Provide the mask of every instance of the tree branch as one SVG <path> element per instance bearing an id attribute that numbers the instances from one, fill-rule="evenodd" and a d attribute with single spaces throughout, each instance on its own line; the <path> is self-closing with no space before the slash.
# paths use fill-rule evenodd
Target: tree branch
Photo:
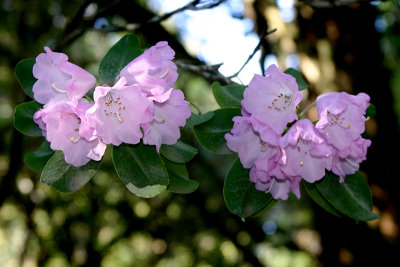
<path id="1" fill-rule="evenodd" d="M 237 77 L 239 74 L 250 61 L 261 47 L 262 44 L 264 39 L 266 36 L 275 32 L 276 32 L 277 29 L 274 29 L 270 31 L 266 31 L 266 30 L 260 35 L 260 39 L 259 42 L 243 65 L 242 66 L 236 73 L 228 77 L 230 79 Z"/>
<path id="2" fill-rule="evenodd" d="M 311 6 L 315 8 L 331 8 L 335 7 L 346 6 L 354 4 L 370 3 L 373 0 L 341 0 L 325 1 L 321 1 L 305 0 L 304 3 Z"/>
<path id="3" fill-rule="evenodd" d="M 209 1 L 211 2 L 203 5 L 199 5 L 203 1 L 197 0 L 193 0 L 195 1 L 190 2 L 184 6 L 173 11 L 172 11 L 160 16 L 156 16 L 146 22 L 148 23 L 158 23 L 169 18 L 170 17 L 176 14 L 187 10 L 196 11 L 208 9 L 211 9 L 217 6 L 226 1 L 227 0 Z"/>
<path id="4" fill-rule="evenodd" d="M 189 63 L 186 62 L 182 60 L 176 60 L 175 63 L 180 67 L 184 69 L 188 70 L 201 76 L 208 80 L 213 81 L 217 81 L 224 85 L 226 84 L 230 84 L 234 83 L 230 78 L 225 76 L 219 72 L 219 68 L 222 64 L 222 63 L 214 65 L 196 65 Z"/>

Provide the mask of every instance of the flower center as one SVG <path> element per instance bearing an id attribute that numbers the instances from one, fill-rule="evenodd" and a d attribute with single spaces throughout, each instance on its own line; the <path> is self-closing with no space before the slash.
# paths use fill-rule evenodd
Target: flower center
<path id="1" fill-rule="evenodd" d="M 120 114 L 127 108 L 123 104 L 121 99 L 120 96 L 114 97 L 113 96 L 109 91 L 105 97 L 105 107 L 104 112 L 107 117 L 115 117 L 121 123 L 124 117 Z"/>
<path id="2" fill-rule="evenodd" d="M 346 157 L 345 160 L 349 165 L 356 169 L 360 168 L 359 167 L 359 165 L 355 160 L 355 159 L 350 157 Z"/>
<path id="3" fill-rule="evenodd" d="M 333 126 L 334 125 L 338 125 L 344 128 L 350 128 L 351 126 L 351 124 L 349 123 L 346 124 L 346 117 L 342 116 L 344 115 L 343 113 L 339 114 L 333 114 L 328 111 L 327 112 L 327 117 L 329 124 L 329 125 Z"/>
<path id="4" fill-rule="evenodd" d="M 159 123 L 163 123 L 165 121 L 166 117 L 164 115 L 162 116 L 154 115 L 154 120 Z"/>
<path id="5" fill-rule="evenodd" d="M 70 136 L 70 141 L 73 143 L 77 143 L 80 139 L 79 132 L 79 128 L 81 123 L 81 119 L 75 115 L 74 115 L 76 119 L 76 123 L 73 128 L 74 128 L 74 132 L 72 132 L 76 134 L 75 135 L 71 137 Z"/>
<path id="6" fill-rule="evenodd" d="M 304 164 L 304 160 L 306 156 L 309 152 L 309 145 L 310 141 L 299 138 L 296 149 L 300 154 L 300 165 L 303 166 Z"/>
<path id="7" fill-rule="evenodd" d="M 68 91 L 61 89 L 57 88 L 55 84 L 56 83 L 52 83 L 51 85 L 53 89 L 60 93 L 65 93 Z"/>
<path id="8" fill-rule="evenodd" d="M 265 152 L 267 149 L 269 145 L 269 144 L 265 142 L 262 140 L 260 140 L 260 146 L 261 144 L 260 150 L 263 152 Z"/>
<path id="9" fill-rule="evenodd" d="M 267 108 L 270 110 L 275 110 L 280 112 L 285 111 L 291 106 L 292 100 L 292 93 L 291 95 L 288 91 L 288 94 L 284 93 L 280 93 L 271 103 Z"/>
<path id="10" fill-rule="evenodd" d="M 158 79 L 162 79 L 166 77 L 170 71 L 170 70 L 171 69 L 167 68 L 162 72 L 161 73 L 162 69 L 163 68 L 157 68 L 153 70 L 150 70 L 148 73 L 151 78 Z"/>

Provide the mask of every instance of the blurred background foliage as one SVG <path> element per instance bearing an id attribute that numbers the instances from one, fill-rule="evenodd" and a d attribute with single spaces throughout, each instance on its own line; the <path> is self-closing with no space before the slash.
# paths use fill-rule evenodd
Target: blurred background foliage
<path id="1" fill-rule="evenodd" d="M 83 67 L 96 76 L 100 61 L 110 47 L 127 32 L 132 32 L 138 36 L 143 47 L 148 47 L 161 40 L 167 40 L 176 52 L 176 60 L 194 65 L 213 61 L 196 52 L 203 44 L 188 41 L 185 36 L 189 30 L 181 21 L 188 12 L 193 16 L 205 11 L 185 11 L 168 18 L 157 17 L 162 7 L 171 1 L 116 0 L 112 1 L 62 0 L 1 0 L 0 10 L 0 266 L 172 266 L 269 266 L 273 267 L 312 266 L 394 266 L 399 264 L 399 179 L 398 168 L 400 101 L 400 13 L 398 1 L 371 2 L 360 0 L 303 1 L 273 0 L 200 1 L 200 4 L 215 4 L 214 9 L 225 7 L 232 19 L 249 23 L 248 34 L 260 35 L 265 29 L 278 29 L 262 41 L 261 51 L 256 55 L 260 71 L 272 62 L 284 69 L 288 67 L 299 67 L 313 87 L 307 91 L 304 106 L 322 92 L 342 90 L 352 93 L 367 92 L 377 109 L 377 116 L 367 122 L 365 135 L 373 141 L 368 154 L 368 161 L 360 166 L 370 185 L 374 199 L 374 211 L 382 215 L 380 219 L 366 223 L 358 223 L 332 216 L 310 201 L 304 191 L 301 200 L 291 199 L 279 202 L 265 214 L 244 221 L 228 212 L 223 200 L 222 189 L 224 176 L 235 156 L 217 156 L 199 148 L 200 152 L 189 165 L 190 177 L 201 182 L 197 191 L 189 195 L 179 195 L 166 192 L 152 199 L 141 199 L 131 194 L 123 186 L 112 167 L 109 150 L 99 172 L 83 189 L 71 194 L 62 194 L 39 182 L 40 175 L 23 165 L 24 153 L 37 149 L 43 139 L 23 136 L 13 129 L 13 111 L 16 105 L 28 100 L 16 80 L 14 72 L 15 65 L 20 59 L 37 57 L 45 45 L 69 55 L 70 61 Z M 184 90 L 186 97 L 203 112 L 217 108 L 210 92 L 211 80 L 200 71 L 191 71 L 182 66 L 176 87 Z M 255 47 L 239 47 L 234 43 L 224 44 L 249 55 Z M 191 134 L 187 133 L 186 139 L 193 145 L 197 145 Z M 316 111 L 310 110 L 309 116 L 315 119 Z M 190 1 L 177 1 L 179 6 L 183 6 Z"/>

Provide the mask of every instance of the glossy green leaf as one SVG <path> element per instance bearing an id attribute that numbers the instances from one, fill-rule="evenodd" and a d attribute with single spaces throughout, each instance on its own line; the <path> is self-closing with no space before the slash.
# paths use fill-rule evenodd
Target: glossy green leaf
<path id="1" fill-rule="evenodd" d="M 39 127 L 35 122 L 34 124 L 33 117 L 34 113 L 41 108 L 42 108 L 42 105 L 34 101 L 30 101 L 32 102 L 28 102 L 18 105 L 15 110 L 14 117 L 14 125 L 17 130 L 26 135 L 31 136 L 41 136 L 42 132 Z"/>
<path id="2" fill-rule="evenodd" d="M 113 160 L 115 168 L 120 178 L 126 187 L 133 193 L 141 197 L 153 197 L 161 193 L 166 190 L 169 181 L 168 178 L 168 173 L 160 156 L 156 151 L 154 146 L 143 145 L 141 142 L 140 144 L 136 145 L 121 144 L 123 145 L 113 147 Z"/>
<path id="3" fill-rule="evenodd" d="M 177 163 L 185 163 L 191 160 L 197 153 L 197 149 L 180 141 L 179 141 L 174 145 L 162 145 L 160 148 L 160 152 L 162 156 L 171 161 Z"/>
<path id="4" fill-rule="evenodd" d="M 339 183 L 339 177 L 331 173 L 327 173 L 324 178 L 316 183 L 318 189 L 322 196 L 330 202 L 336 209 L 349 217 L 354 219 L 357 221 L 367 221 L 379 218 L 379 215 L 372 213 L 372 196 L 368 185 L 364 177 L 360 172 L 357 172 L 353 175 L 349 175 L 345 177 L 345 181 L 343 183 Z"/>
<path id="5" fill-rule="evenodd" d="M 288 68 L 285 72 L 287 74 L 289 74 L 295 78 L 298 85 L 299 92 L 300 91 L 309 88 L 311 88 L 311 85 L 309 85 L 301 74 L 301 73 L 296 70 L 292 68 Z"/>
<path id="6" fill-rule="evenodd" d="M 185 127 L 191 127 L 199 125 L 206 122 L 211 119 L 214 115 L 214 112 L 210 111 L 204 114 L 196 114 L 192 113 L 191 117 L 187 120 Z"/>
<path id="7" fill-rule="evenodd" d="M 366 115 L 365 115 L 368 119 L 368 117 L 370 118 L 374 118 L 376 114 L 376 108 L 374 104 L 373 106 L 372 102 L 367 109 L 366 111 Z"/>
<path id="8" fill-rule="evenodd" d="M 35 59 L 24 59 L 20 61 L 16 65 L 15 69 L 16 75 L 19 82 L 24 91 L 29 97 L 33 98 L 33 95 L 32 88 L 37 79 L 33 76 L 32 70 L 35 63 Z"/>
<path id="9" fill-rule="evenodd" d="M 306 191 L 311 198 L 312 199 L 319 205 L 327 211 L 332 214 L 338 217 L 342 217 L 342 215 L 338 210 L 333 207 L 331 203 L 324 198 L 319 191 L 316 185 L 316 183 L 309 183 L 304 180 L 303 179 L 303 184 Z"/>
<path id="10" fill-rule="evenodd" d="M 232 129 L 233 125 L 232 118 L 236 116 L 240 116 L 241 112 L 240 108 L 223 108 L 214 111 L 214 115 L 212 119 L 198 126 L 194 127 L 194 132 L 197 139 L 202 146 L 211 151 L 215 153 L 222 154 L 228 154 L 232 153 L 228 148 L 225 141 L 224 136 L 227 133 Z"/>
<path id="11" fill-rule="evenodd" d="M 132 35 L 127 35 L 120 40 L 110 49 L 101 62 L 99 68 L 99 74 L 103 81 L 112 86 L 116 78 L 122 69 L 124 67 L 130 62 L 137 57 L 142 53 L 139 42 L 136 36 Z"/>
<path id="12" fill-rule="evenodd" d="M 255 189 L 255 184 L 250 181 L 248 169 L 244 169 L 238 158 L 229 170 L 225 179 L 224 188 L 223 190 L 225 202 L 230 212 L 239 216 L 243 218 L 251 216 L 256 214 L 267 206 L 272 207 L 276 201 L 276 200 L 272 198 L 272 195 Z"/>
<path id="13" fill-rule="evenodd" d="M 42 172 L 40 180 L 42 183 L 47 184 L 51 186 L 61 192 L 72 192 L 76 191 L 85 185 L 94 175 L 100 166 L 102 162 L 95 161 L 91 161 L 85 165 L 80 167 L 75 167 L 65 162 L 64 155 L 62 151 L 56 151 L 53 156 L 49 159 Z"/>
<path id="14" fill-rule="evenodd" d="M 29 152 L 25 155 L 24 160 L 25 164 L 30 168 L 35 171 L 39 173 L 42 172 L 43 169 L 47 162 L 52 156 L 55 152 L 50 148 L 50 143 L 46 141 L 44 141 L 37 151 Z"/>
<path id="15" fill-rule="evenodd" d="M 189 177 L 187 169 L 185 164 L 179 164 L 171 162 L 167 160 L 164 160 L 164 163 L 167 169 L 169 176 L 169 183 L 168 190 L 174 193 L 187 194 L 191 193 L 195 191 L 199 185 L 199 182 L 194 180 L 190 180 Z"/>
<path id="16" fill-rule="evenodd" d="M 217 82 L 212 83 L 212 90 L 214 97 L 219 105 L 219 106 L 224 107 L 236 107 L 241 108 L 241 102 L 240 102 L 243 98 L 243 93 L 246 86 L 237 84 L 222 86 Z"/>

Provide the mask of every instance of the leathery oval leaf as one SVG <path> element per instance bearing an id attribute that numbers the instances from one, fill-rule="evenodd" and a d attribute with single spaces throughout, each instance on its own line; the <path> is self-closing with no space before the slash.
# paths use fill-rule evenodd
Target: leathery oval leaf
<path id="1" fill-rule="evenodd" d="M 113 160 L 115 168 L 121 180 L 128 189 L 137 196 L 147 198 L 153 197 L 165 191 L 169 182 L 168 173 L 160 156 L 157 152 L 154 146 L 144 145 L 141 143 L 136 145 L 123 144 L 113 147 Z"/>
<path id="2" fill-rule="evenodd" d="M 222 107 L 234 107 L 241 108 L 241 101 L 243 98 L 243 93 L 246 87 L 246 86 L 238 84 L 234 84 L 222 86 L 218 82 L 214 82 L 212 85 L 212 90 L 214 97 L 221 108 Z"/>
<path id="3" fill-rule="evenodd" d="M 99 69 L 99 74 L 103 81 L 109 85 L 113 85 L 114 82 L 121 70 L 130 62 L 137 57 L 143 52 L 141 48 L 138 40 L 136 36 L 130 34 L 125 36 L 116 43 L 107 53 L 104 57 L 100 64 Z"/>
<path id="4" fill-rule="evenodd" d="M 237 159 L 233 164 L 226 175 L 223 192 L 224 192 L 224 200 L 230 212 L 244 218 L 251 216 L 256 214 L 267 206 L 272 207 L 276 201 L 271 194 L 256 190 L 255 184 L 250 181 L 248 169 L 244 169 L 239 159 Z"/>
<path id="5" fill-rule="evenodd" d="M 330 172 L 321 180 L 316 183 L 318 189 L 322 196 L 330 202 L 336 209 L 349 217 L 354 219 L 357 221 L 367 221 L 379 218 L 380 216 L 372 212 L 372 196 L 368 185 L 362 174 L 358 170 L 355 174 L 346 176 L 343 183 L 339 183 L 339 177 Z"/>
<path id="6" fill-rule="evenodd" d="M 233 125 L 232 118 L 241 114 L 241 110 L 238 108 L 223 108 L 214 111 L 214 116 L 208 121 L 195 127 L 194 128 L 194 132 L 197 139 L 202 146 L 208 150 L 215 153 L 220 154 L 228 154 L 232 153 L 228 148 L 224 136 L 232 129 Z"/>
<path id="7" fill-rule="evenodd" d="M 75 167 L 65 162 L 64 155 L 62 151 L 56 151 L 52 157 L 48 160 L 42 172 L 40 179 L 41 182 L 49 185 L 61 192 L 72 192 L 76 191 L 85 185 L 94 175 L 100 166 L 102 161 L 91 161 L 85 165 L 79 167 Z"/>
<path id="8" fill-rule="evenodd" d="M 15 110 L 14 117 L 14 125 L 17 130 L 26 135 L 31 136 L 41 136 L 42 132 L 38 125 L 33 121 L 33 117 L 36 111 L 38 111 L 43 106 L 35 101 L 31 101 L 29 102 L 23 103 L 17 106 Z"/>

